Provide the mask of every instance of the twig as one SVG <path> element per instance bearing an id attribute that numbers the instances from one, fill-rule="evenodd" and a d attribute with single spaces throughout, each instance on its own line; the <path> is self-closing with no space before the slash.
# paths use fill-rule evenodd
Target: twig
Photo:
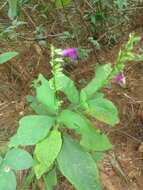
<path id="1" fill-rule="evenodd" d="M 138 101 L 134 99 L 134 98 L 130 96 L 125 93 L 123 93 L 124 96 L 132 100 L 133 102 L 138 103 L 143 103 L 143 101 L 138 100 L 140 101 Z"/>
<path id="2" fill-rule="evenodd" d="M 119 132 L 125 135 L 126 136 L 131 138 L 138 143 L 141 143 L 142 141 L 133 136 L 129 134 L 124 131 L 118 130 L 118 129 L 114 132 Z"/>
<path id="3" fill-rule="evenodd" d="M 143 7 L 132 7 L 130 8 L 126 8 L 121 11 L 128 11 L 132 10 L 143 9 Z"/>
<path id="4" fill-rule="evenodd" d="M 6 5 L 7 3 L 7 0 L 6 1 L 0 8 L 1 11 Z"/>
<path id="5" fill-rule="evenodd" d="M 24 13 L 28 18 L 34 27 L 35 29 L 37 27 L 35 23 L 30 16 L 25 10 L 26 9 L 22 8 L 20 9 L 23 10 Z"/>
<path id="6" fill-rule="evenodd" d="M 113 168 L 117 173 L 117 175 L 118 173 L 120 177 L 121 176 L 124 180 L 126 183 L 128 187 L 130 183 L 127 177 L 127 176 L 123 170 L 114 152 L 113 152 L 109 154 L 109 157 L 111 164 Z"/>
<path id="7" fill-rule="evenodd" d="M 109 28 L 108 27 L 108 31 L 101 35 L 97 40 L 97 42 L 101 41 L 107 34 L 113 32 L 111 30 L 115 29 L 117 27 L 122 24 L 122 23 L 123 22 L 119 23 Z"/>
<path id="8" fill-rule="evenodd" d="M 11 102 L 9 103 L 4 103 L 0 104 L 0 106 L 4 105 L 2 106 L 4 107 L 0 107 L 0 111 L 4 109 L 10 105 L 11 104 L 13 103 Z"/>
<path id="9" fill-rule="evenodd" d="M 62 6 L 65 16 L 66 19 L 68 24 L 69 24 L 70 27 L 71 25 L 74 35 L 75 35 L 76 43 L 77 47 L 81 47 L 80 46 L 78 38 L 77 33 L 74 28 L 72 23 L 71 23 L 69 19 L 68 14 L 65 10 L 65 8 L 63 0 L 61 0 Z"/>
<path id="10" fill-rule="evenodd" d="M 86 0 L 85 0 L 86 4 L 92 9 L 94 10 L 94 9 L 90 3 Z"/>
<path id="11" fill-rule="evenodd" d="M 34 41 L 45 40 L 49 38 L 50 37 L 57 37 L 65 35 L 62 33 L 58 33 L 60 34 L 48 35 L 44 37 L 38 38 L 29 38 L 19 35 L 16 36 L 20 38 L 21 38 L 28 41 Z"/>
<path id="12" fill-rule="evenodd" d="M 75 7 L 75 11 L 76 9 L 77 13 L 79 13 L 82 23 L 83 26 L 84 24 L 84 26 L 88 32 L 89 34 L 90 36 L 91 34 L 91 30 L 89 30 L 89 27 L 86 23 L 83 17 L 83 13 L 82 12 L 78 6 L 77 2 L 75 1 L 77 0 L 73 0 L 74 5 Z"/>

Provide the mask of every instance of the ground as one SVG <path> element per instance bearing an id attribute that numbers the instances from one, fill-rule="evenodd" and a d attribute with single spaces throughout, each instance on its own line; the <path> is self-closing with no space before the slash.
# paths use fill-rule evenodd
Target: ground
<path id="1" fill-rule="evenodd" d="M 112 83 L 108 88 L 103 90 L 107 97 L 112 100 L 119 110 L 120 120 L 119 124 L 113 128 L 108 128 L 105 124 L 100 124 L 100 127 L 109 137 L 114 146 L 114 148 L 110 151 L 105 152 L 103 160 L 99 161 L 100 169 L 100 177 L 103 188 L 103 190 L 143 190 L 143 62 L 128 62 L 125 68 L 126 86 L 122 86 L 114 81 Z M 27 102 L 25 100 L 25 95 L 34 93 L 30 86 L 31 82 L 37 77 L 39 73 L 43 73 L 47 78 L 51 76 L 49 63 L 50 57 L 49 45 L 43 48 L 44 47 L 39 46 L 37 42 L 24 40 L 21 39 L 17 42 L 11 42 L 6 44 L 3 40 L 1 44 L 3 51 L 7 50 L 11 51 L 13 50 L 18 51 L 20 55 L 6 64 L 0 66 L 0 138 L 1 150 L 5 149 L 4 145 L 15 132 L 18 126 L 18 121 L 21 117 L 30 113 Z M 97 55 L 101 65 L 110 62 L 115 62 L 117 54 L 122 45 L 127 41 L 129 32 L 125 36 L 121 38 L 119 43 L 109 49 L 104 49 L 96 52 L 96 55 L 92 53 L 86 61 L 79 62 L 76 66 L 67 68 L 66 72 L 75 82 L 79 88 L 83 85 L 79 82 L 84 79 L 86 82 L 90 80 L 94 73 L 94 67 L 97 63 Z M 66 178 L 59 176 L 59 185 L 55 186 L 55 190 L 75 190 L 65 179 Z M 141 37 L 143 27 L 134 32 Z M 138 48 L 142 48 L 143 43 L 141 41 L 136 48 L 135 46 L 135 51 L 138 51 Z M 39 190 L 43 189 L 42 183 L 38 182 Z M 21 175 L 18 174 L 19 181 L 21 181 Z M 97 125 L 96 121 L 94 125 Z"/>

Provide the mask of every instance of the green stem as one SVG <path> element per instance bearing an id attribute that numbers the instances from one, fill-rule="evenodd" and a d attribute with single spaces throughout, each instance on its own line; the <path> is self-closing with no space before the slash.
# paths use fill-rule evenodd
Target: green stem
<path id="1" fill-rule="evenodd" d="M 56 115 L 57 115 L 59 111 L 58 104 L 58 95 L 56 83 L 55 72 L 56 74 L 56 69 L 55 69 L 57 62 L 56 64 L 55 57 L 56 59 L 55 55 L 56 56 L 54 51 L 54 47 L 52 45 L 51 50 L 52 53 L 50 54 L 52 55 L 51 62 L 52 69 L 53 81 L 53 88 L 54 86 L 55 95 L 54 99 L 56 107 L 57 107 L 57 111 Z"/>

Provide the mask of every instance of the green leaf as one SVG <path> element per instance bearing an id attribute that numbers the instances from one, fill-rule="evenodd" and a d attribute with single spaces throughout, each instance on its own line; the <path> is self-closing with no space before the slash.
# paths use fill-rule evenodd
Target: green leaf
<path id="1" fill-rule="evenodd" d="M 43 75 L 40 74 L 37 80 L 34 81 L 34 86 L 36 89 L 36 97 L 38 101 L 39 102 L 46 106 L 47 107 L 47 111 L 52 114 L 55 114 L 58 108 L 57 107 L 57 101 L 55 95 L 55 90 L 50 87 L 48 80 L 45 79 Z"/>
<path id="2" fill-rule="evenodd" d="M 45 138 L 47 135 L 53 123 L 54 119 L 48 116 L 40 116 L 32 115 L 30 116 L 26 116 L 22 118 L 19 122 L 20 127 L 19 128 L 16 135 L 11 138 L 9 146 L 11 147 L 20 145 L 22 146 L 33 145 L 37 143 L 39 141 Z"/>
<path id="3" fill-rule="evenodd" d="M 85 113 L 88 114 L 101 121 L 111 125 L 113 126 L 117 124 L 119 121 L 117 108 L 115 106 L 112 102 L 106 99 L 102 98 L 96 98 L 98 99 L 88 101 L 87 104 L 88 102 L 88 107 Z"/>
<path id="4" fill-rule="evenodd" d="M 91 151 L 89 150 L 96 151 L 105 151 L 110 149 L 113 148 L 113 147 L 108 138 L 105 134 L 102 134 L 100 130 L 96 130 L 92 128 L 88 127 L 90 128 L 85 129 L 83 136 L 83 137 L 80 142 L 80 144 L 88 150 Z"/>
<path id="5" fill-rule="evenodd" d="M 83 128 L 83 129 L 86 128 L 86 124 L 84 120 L 81 115 L 77 113 L 67 109 L 66 109 L 62 111 L 57 120 L 58 120 L 59 123 L 62 123 L 71 129 L 72 129 L 76 130 L 80 133 L 82 129 L 81 128 Z"/>
<path id="6" fill-rule="evenodd" d="M 28 3 L 32 0 L 19 0 L 21 1 L 19 2 L 25 4 L 23 3 Z"/>
<path id="7" fill-rule="evenodd" d="M 95 161 L 102 160 L 103 158 L 103 152 L 97 152 L 93 154 L 92 155 L 92 156 Z"/>
<path id="8" fill-rule="evenodd" d="M 49 170 L 49 168 L 47 168 L 47 166 L 45 164 L 37 162 L 34 167 L 34 171 L 36 175 L 36 178 L 39 179 L 43 174 Z"/>
<path id="9" fill-rule="evenodd" d="M 101 88 L 105 85 L 107 84 L 109 75 L 110 75 L 112 70 L 111 65 L 110 63 L 99 67 L 96 71 L 96 75 L 95 76 L 87 86 L 81 90 L 80 97 L 81 102 L 83 102 L 90 98 Z"/>
<path id="10" fill-rule="evenodd" d="M 17 14 L 17 8 L 18 0 L 8 0 L 9 6 L 9 8 L 8 15 L 11 20 L 13 20 L 15 16 L 16 18 Z"/>
<path id="11" fill-rule="evenodd" d="M 117 4 L 118 8 L 118 9 L 122 9 L 127 7 L 128 5 L 128 4 L 127 0 L 116 0 L 115 4 Z"/>
<path id="12" fill-rule="evenodd" d="M 43 190 L 53 190 L 53 186 L 57 184 L 57 179 L 56 172 L 55 168 L 53 169 L 45 176 L 44 175 L 44 179 L 45 189 Z"/>
<path id="13" fill-rule="evenodd" d="M 90 121 L 82 115 L 78 113 L 74 112 L 71 111 L 66 109 L 61 112 L 61 114 L 58 119 L 58 122 L 62 123 L 68 127 L 68 128 L 73 129 L 74 129 L 76 133 L 82 135 L 82 137 L 80 143 L 81 145 L 90 151 L 104 151 L 112 148 L 112 146 L 108 139 L 108 137 L 100 132 L 99 130 L 96 130 Z"/>
<path id="14" fill-rule="evenodd" d="M 0 190 L 16 190 L 16 178 L 13 172 L 9 170 L 10 171 L 6 171 L 9 169 L 3 168 L 5 169 L 0 169 Z"/>
<path id="15" fill-rule="evenodd" d="M 58 130 L 52 130 L 52 131 L 48 137 L 36 145 L 36 147 L 34 153 L 36 157 L 37 161 L 48 168 L 52 165 L 57 156 L 60 151 L 62 143 L 61 134 Z M 36 174 L 38 178 L 41 177 L 38 172 L 37 174 L 36 172 Z"/>
<path id="16" fill-rule="evenodd" d="M 99 92 L 95 93 L 95 94 L 93 98 L 95 99 L 96 98 L 100 98 L 104 97 L 104 94 Z"/>
<path id="17" fill-rule="evenodd" d="M 0 64 L 2 64 L 8 61 L 14 57 L 18 55 L 18 53 L 16 52 L 8 52 L 0 54 Z"/>
<path id="18" fill-rule="evenodd" d="M 37 113 L 39 115 L 47 115 L 48 114 L 47 107 L 39 102 L 37 101 L 36 97 L 32 96 L 27 96 L 26 99 L 28 102 L 32 102 L 31 103 L 29 106 L 31 109 L 35 111 L 35 113 Z"/>
<path id="19" fill-rule="evenodd" d="M 99 179 L 98 169 L 96 164 L 91 155 L 83 150 L 80 145 L 73 140 L 69 137 L 68 136 L 64 136 L 64 140 L 63 145 L 61 151 L 58 156 L 57 159 L 60 170 L 65 177 L 74 185 L 77 190 L 101 190 Z"/>
<path id="20" fill-rule="evenodd" d="M 16 149 L 9 150 L 6 155 L 4 159 L 4 164 L 13 169 L 18 170 L 22 170 L 27 169 L 33 166 L 34 162 L 33 164 L 33 160 L 30 154 L 24 150 L 18 148 L 14 148 Z"/>
<path id="21" fill-rule="evenodd" d="M 48 137 L 42 141 L 37 144 L 34 152 L 38 161 L 43 163 L 49 167 L 53 162 L 57 156 L 57 155 L 59 152 L 61 148 L 62 143 L 61 134 L 58 130 L 52 130 L 52 131 Z"/>
<path id="22" fill-rule="evenodd" d="M 62 87 L 59 89 L 66 95 L 70 102 L 75 103 L 73 104 L 78 104 L 79 102 L 79 93 L 76 87 L 75 86 L 73 81 L 65 75 L 63 73 L 61 77 L 57 77 L 56 80 L 57 86 L 58 86 Z"/>
<path id="23" fill-rule="evenodd" d="M 73 1 L 71 0 L 55 0 L 55 3 L 58 8 L 65 6 L 67 6 Z"/>
<path id="24" fill-rule="evenodd" d="M 0 155 L 0 166 L 1 164 L 3 160 L 3 159 Z"/>

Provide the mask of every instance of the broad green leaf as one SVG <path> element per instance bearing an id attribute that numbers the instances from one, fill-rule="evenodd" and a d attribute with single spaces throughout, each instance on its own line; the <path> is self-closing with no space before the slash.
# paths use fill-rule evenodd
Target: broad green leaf
<path id="1" fill-rule="evenodd" d="M 31 109 L 35 111 L 35 113 L 37 113 L 39 115 L 47 115 L 48 113 L 47 107 L 46 106 L 42 104 L 37 101 L 36 97 L 32 96 L 27 96 L 26 99 L 28 102 L 32 102 L 31 103 L 29 106 Z"/>
<path id="2" fill-rule="evenodd" d="M 50 170 L 48 174 L 44 176 L 44 180 L 45 188 L 44 190 L 53 190 L 53 186 L 57 184 L 57 179 L 56 172 L 55 168 L 51 170 L 51 172 Z"/>
<path id="3" fill-rule="evenodd" d="M 83 137 L 80 142 L 81 145 L 85 148 L 90 151 L 90 150 L 95 151 L 105 151 L 110 149 L 113 148 L 113 147 L 108 138 L 105 134 L 102 134 L 100 130 L 96 130 L 90 127 L 86 129 L 85 130 L 83 136 Z"/>
<path id="4" fill-rule="evenodd" d="M 60 77 L 56 77 L 56 86 L 59 87 L 60 92 L 61 91 L 66 95 L 70 102 L 75 103 L 73 104 L 78 104 L 79 102 L 79 93 L 76 87 L 75 86 L 73 81 L 65 75 L 63 73 Z"/>
<path id="5" fill-rule="evenodd" d="M 37 80 L 34 81 L 34 86 L 36 89 L 36 95 L 37 101 L 41 103 L 47 107 L 47 111 L 52 114 L 55 114 L 58 108 L 57 106 L 57 102 L 55 94 L 55 90 L 51 87 L 50 86 L 49 81 L 45 79 L 43 75 L 40 74 Z"/>
<path id="6" fill-rule="evenodd" d="M 48 116 L 43 116 L 29 115 L 31 116 L 26 116 L 22 118 L 19 122 L 20 127 L 19 127 L 16 135 L 11 138 L 9 146 L 11 147 L 20 145 L 22 146 L 33 145 L 35 144 L 46 137 L 53 123 L 54 119 Z"/>
<path id="7" fill-rule="evenodd" d="M 2 64 L 8 61 L 14 57 L 18 55 L 18 53 L 16 52 L 8 52 L 0 54 L 0 64 Z"/>
<path id="8" fill-rule="evenodd" d="M 0 169 L 0 190 L 16 190 L 16 178 L 13 172 L 11 171 L 7 168 L 2 168 L 4 169 Z"/>
<path id="9" fill-rule="evenodd" d="M 69 5 L 72 1 L 73 0 L 55 0 L 55 3 L 58 8 Z"/>
<path id="10" fill-rule="evenodd" d="M 9 8 L 8 15 L 11 20 L 13 20 L 15 16 L 16 18 L 17 14 L 17 8 L 18 0 L 8 0 L 9 6 Z"/>
<path id="11" fill-rule="evenodd" d="M 39 179 L 43 174 L 49 170 L 50 169 L 46 167 L 48 166 L 44 165 L 46 164 L 40 163 L 37 162 L 34 167 L 34 171 L 37 179 Z"/>
<path id="12" fill-rule="evenodd" d="M 16 149 L 9 150 L 6 155 L 4 159 L 4 164 L 13 169 L 18 170 L 22 170 L 27 169 L 33 166 L 34 162 L 33 164 L 33 160 L 30 154 L 24 150 L 18 148 L 14 148 Z"/>
<path id="13" fill-rule="evenodd" d="M 87 104 L 88 102 L 88 107 L 85 113 L 88 114 L 101 121 L 111 125 L 113 126 L 117 124 L 119 121 L 117 108 L 115 106 L 112 102 L 106 99 L 102 98 L 96 98 L 98 99 L 88 101 Z"/>
<path id="14" fill-rule="evenodd" d="M 79 132 L 80 134 L 83 128 L 84 131 L 84 127 L 85 128 L 87 127 L 85 122 L 82 116 L 79 114 L 68 109 L 66 109 L 62 111 L 57 120 L 58 120 L 59 123 L 62 123 L 71 129 L 73 129 Z"/>
<path id="15" fill-rule="evenodd" d="M 80 143 L 81 145 L 90 151 L 104 151 L 112 148 L 112 146 L 107 136 L 103 134 L 98 130 L 96 130 L 90 121 L 86 118 L 80 114 L 75 112 L 73 112 L 69 110 L 63 110 L 61 113 L 61 114 L 58 119 L 58 122 L 60 122 L 67 126 L 68 128 L 73 129 L 74 129 L 76 133 L 82 135 L 82 137 Z"/>
<path id="16" fill-rule="evenodd" d="M 94 77 L 86 87 L 81 90 L 80 97 L 81 102 L 83 102 L 90 98 L 101 88 L 105 85 L 107 84 L 108 80 L 108 78 L 112 70 L 110 62 L 109 64 L 106 64 L 97 68 L 95 77 Z"/>
<path id="17" fill-rule="evenodd" d="M 59 168 L 63 175 L 74 185 L 77 190 L 101 190 L 99 179 L 98 169 L 96 164 L 92 157 L 89 153 L 84 151 L 78 143 L 77 143 L 69 137 L 68 136 L 64 136 L 64 140 L 62 148 L 57 158 Z"/>
<path id="18" fill-rule="evenodd" d="M 52 165 L 57 156 L 60 151 L 62 143 L 61 134 L 58 130 L 53 130 L 47 138 L 37 144 L 34 152 L 36 157 L 37 161 L 48 168 Z"/>

